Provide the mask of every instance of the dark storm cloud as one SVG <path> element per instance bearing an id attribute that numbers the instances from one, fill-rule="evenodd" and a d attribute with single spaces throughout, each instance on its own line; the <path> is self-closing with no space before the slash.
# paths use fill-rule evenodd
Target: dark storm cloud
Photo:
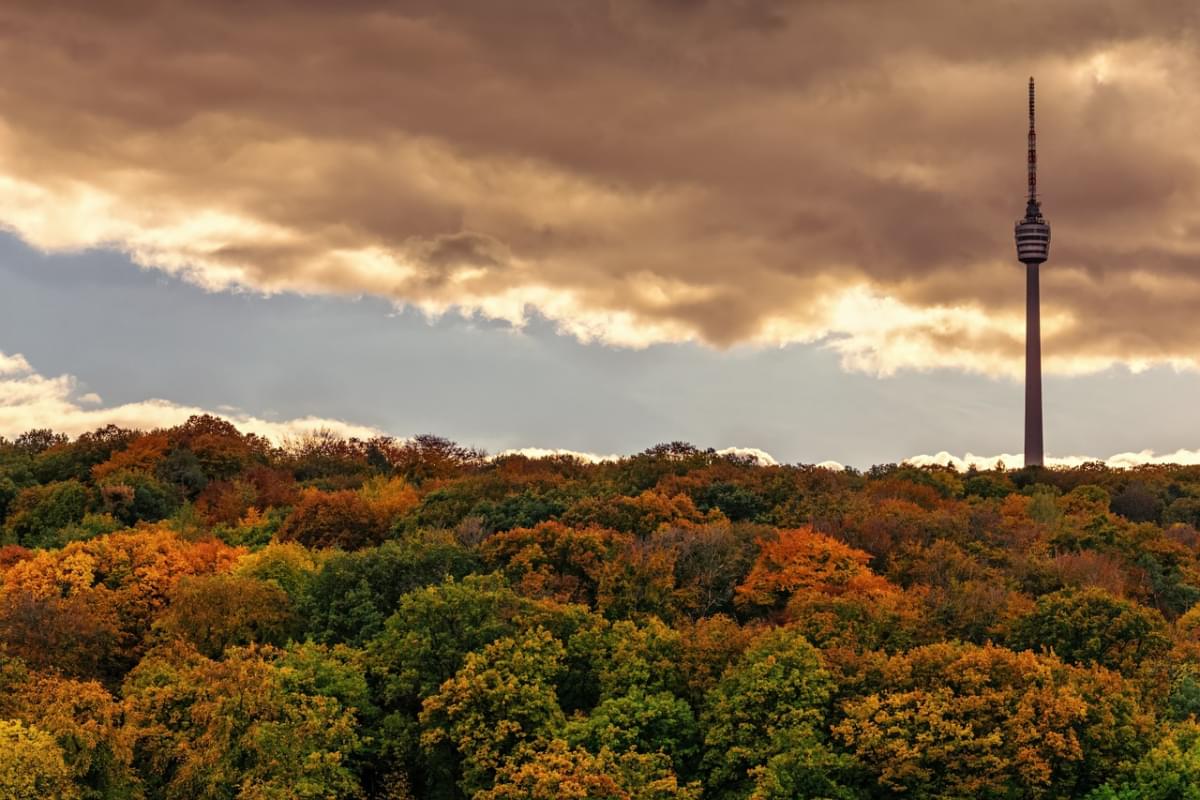
<path id="1" fill-rule="evenodd" d="M 453 308 L 519 323 L 532 306 L 578 337 L 630 345 L 693 339 L 719 346 L 828 338 L 852 367 L 881 371 L 944 365 L 998 372 L 1019 364 L 1023 279 L 1012 255 L 1011 224 L 1022 210 L 1025 78 L 1039 76 L 1043 198 L 1055 235 L 1043 288 L 1049 365 L 1071 372 L 1119 361 L 1191 363 L 1199 343 L 1187 310 L 1200 295 L 1200 159 L 1196 4 L 1188 1 L 1011 3 L 724 0 L 571 0 L 507 2 L 50 2 L 8 2 L 1 11 L 0 221 L 43 248 L 112 245 L 207 286 L 379 295 L 436 312 Z"/>

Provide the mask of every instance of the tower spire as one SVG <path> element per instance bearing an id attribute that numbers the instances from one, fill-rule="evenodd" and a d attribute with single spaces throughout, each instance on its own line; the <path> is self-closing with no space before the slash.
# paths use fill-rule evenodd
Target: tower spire
<path id="1" fill-rule="evenodd" d="M 1029 85 L 1029 119 L 1028 142 L 1028 204 L 1034 207 L 1037 203 L 1037 162 L 1035 116 L 1035 87 L 1034 78 L 1030 76 Z"/>

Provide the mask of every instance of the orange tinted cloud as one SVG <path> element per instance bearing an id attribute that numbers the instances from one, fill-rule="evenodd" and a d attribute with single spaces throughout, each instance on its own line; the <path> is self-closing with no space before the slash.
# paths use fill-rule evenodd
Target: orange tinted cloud
<path id="1" fill-rule="evenodd" d="M 1195 309 L 1200 298 L 1200 103 L 1195 4 L 1179 1 L 979 4 L 947 0 L 817 3 L 762 0 L 566 0 L 496 3 L 450 0 L 386 3 L 15 0 L 0 8 L 0 223 L 44 250 L 107 246 L 210 288 L 377 295 L 433 313 L 456 310 L 520 324 L 535 310 L 581 339 L 628 346 L 691 340 L 717 346 L 822 341 L 839 350 L 847 367 L 877 372 L 941 366 L 1016 375 L 1022 352 L 1022 277 L 1013 255 L 1010 226 L 1022 209 L 1025 78 L 1039 76 L 1043 199 L 1056 236 L 1043 281 L 1047 369 L 1084 372 L 1114 364 L 1196 366 Z"/>

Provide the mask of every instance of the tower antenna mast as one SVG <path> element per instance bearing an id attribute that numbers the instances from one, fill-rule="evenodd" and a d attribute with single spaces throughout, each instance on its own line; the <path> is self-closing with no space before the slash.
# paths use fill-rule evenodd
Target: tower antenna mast
<path id="1" fill-rule="evenodd" d="M 1035 86 L 1033 76 L 1029 82 L 1029 120 L 1028 143 L 1028 200 L 1031 204 L 1037 202 L 1037 160 L 1035 118 Z"/>

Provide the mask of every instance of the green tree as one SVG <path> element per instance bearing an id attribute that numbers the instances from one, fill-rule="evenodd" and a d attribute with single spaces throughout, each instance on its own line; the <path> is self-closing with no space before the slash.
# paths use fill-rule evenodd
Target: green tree
<path id="1" fill-rule="evenodd" d="M 53 547 L 61 544 L 57 537 L 61 530 L 82 520 L 87 511 L 90 501 L 90 491 L 78 481 L 71 480 L 24 489 L 10 504 L 8 517 L 5 522 L 5 531 L 8 539 L 27 547 Z"/>
<path id="2" fill-rule="evenodd" d="M 481 652 L 468 654 L 462 668 L 424 703 L 420 718 L 422 728 L 421 743 L 429 764 L 428 775 L 435 781 L 430 790 L 445 789 L 437 784 L 452 778 L 467 797 L 491 788 L 497 771 L 512 758 L 521 759 L 543 747 L 562 729 L 565 721 L 554 690 L 566 651 L 548 631 L 538 628 L 518 637 L 500 639 L 484 647 Z"/>
<path id="3" fill-rule="evenodd" d="M 385 620 L 395 612 L 402 596 L 424 586 L 440 583 L 448 578 L 461 578 L 478 569 L 478 558 L 459 544 L 449 533 L 410 533 L 376 547 L 349 553 L 336 553 L 324 561 L 309 584 L 300 603 L 308 631 L 315 640 L 329 643 L 340 642 L 361 645 L 382 633 Z"/>
<path id="4" fill-rule="evenodd" d="M 1136 764 L 1130 777 L 1122 781 L 1107 784 L 1088 795 L 1087 800 L 1200 800 L 1200 731 L 1195 722 L 1189 722 L 1172 730 Z"/>
<path id="5" fill-rule="evenodd" d="M 583 747 L 593 753 L 637 751 L 643 753 L 661 753 L 668 757 L 675 773 L 688 776 L 695 768 L 695 762 L 700 750 L 699 729 L 693 712 L 687 701 L 667 691 L 650 692 L 641 688 L 635 688 L 622 695 L 604 699 L 587 714 L 581 713 L 567 724 L 563 737 L 572 744 Z"/>
<path id="6" fill-rule="evenodd" d="M 1090 587 L 1081 589 L 1065 589 L 1039 598 L 1035 610 L 1014 623 L 1012 643 L 1016 649 L 1049 649 L 1068 662 L 1080 664 L 1096 664 L 1129 673 L 1137 670 L 1145 661 L 1162 655 L 1171 647 L 1166 622 L 1158 612 L 1112 595 L 1100 588 Z"/>
<path id="7" fill-rule="evenodd" d="M 6 471 L 0 469 L 0 524 L 4 523 L 8 515 L 9 508 L 20 492 L 17 485 Z"/>
<path id="8" fill-rule="evenodd" d="M 824 735 L 829 701 L 834 687 L 829 673 L 822 667 L 820 653 L 798 634 L 784 628 L 764 633 L 728 671 L 709 697 L 703 719 L 705 752 L 702 763 L 707 791 L 715 798 L 744 798 L 778 795 L 777 787 L 788 786 L 796 791 L 795 797 L 840 797 L 846 795 L 838 776 L 848 765 L 830 749 Z"/>
<path id="9" fill-rule="evenodd" d="M 384 752 L 415 776 L 420 767 L 417 718 L 423 701 L 434 693 L 462 667 L 468 654 L 478 651 L 493 642 L 539 625 L 553 631 L 561 641 L 568 641 L 578 630 L 594 623 L 594 618 L 581 608 L 521 597 L 511 590 L 500 575 L 470 576 L 414 591 L 400 599 L 396 612 L 388 619 L 381 634 L 368 644 L 368 658 L 386 716 L 383 721 Z M 565 675 L 577 674 L 567 665 Z"/>

